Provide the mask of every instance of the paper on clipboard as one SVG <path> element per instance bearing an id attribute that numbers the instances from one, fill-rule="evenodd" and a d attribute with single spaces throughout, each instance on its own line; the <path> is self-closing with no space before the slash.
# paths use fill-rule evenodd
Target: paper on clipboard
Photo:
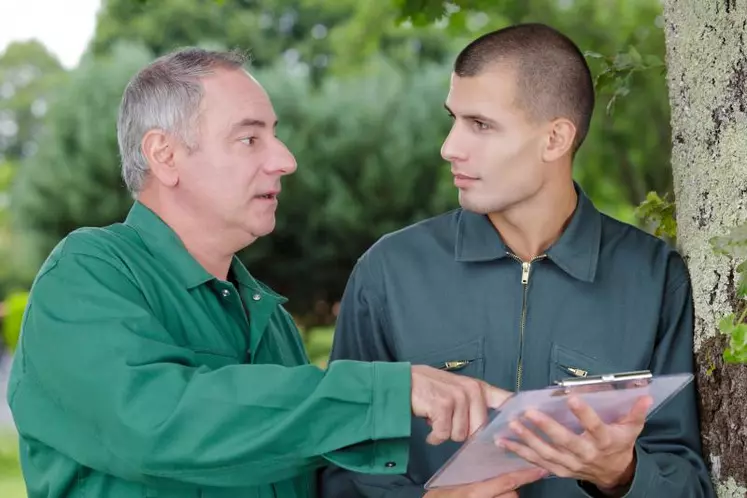
<path id="1" fill-rule="evenodd" d="M 554 386 L 538 390 L 524 391 L 512 395 L 497 411 L 493 412 L 485 426 L 473 434 L 460 448 L 433 476 L 425 485 L 426 489 L 468 484 L 494 478 L 506 473 L 534 467 L 534 465 L 494 444 L 498 438 L 517 439 L 508 427 L 509 422 L 532 407 L 548 415 L 577 434 L 583 432 L 580 424 L 567 405 L 568 394 L 574 394 L 590 405 L 605 423 L 611 423 L 625 416 L 641 396 L 650 396 L 653 400 L 647 416 L 649 417 L 672 397 L 681 391 L 693 378 L 693 374 L 674 374 L 651 377 L 645 380 L 621 381 L 610 381 L 605 379 L 579 386 Z"/>

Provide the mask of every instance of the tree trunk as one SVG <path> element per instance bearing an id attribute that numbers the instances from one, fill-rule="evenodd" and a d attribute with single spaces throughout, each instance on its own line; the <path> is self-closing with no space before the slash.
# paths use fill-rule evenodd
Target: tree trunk
<path id="1" fill-rule="evenodd" d="M 677 209 L 678 243 L 690 270 L 693 286 L 695 313 L 695 347 L 704 452 L 720 497 L 747 497 L 747 365 L 724 364 L 722 354 L 727 342 L 717 329 L 719 319 L 742 306 L 735 294 L 735 262 L 714 253 L 709 242 L 710 237 L 726 234 L 730 228 L 747 220 L 747 60 L 745 38 L 747 27 L 747 0 L 663 0 L 673 144 L 672 162 Z"/>

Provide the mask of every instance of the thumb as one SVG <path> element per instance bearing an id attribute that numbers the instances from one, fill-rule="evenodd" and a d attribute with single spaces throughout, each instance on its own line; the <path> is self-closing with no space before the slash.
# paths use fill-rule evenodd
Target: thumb
<path id="1" fill-rule="evenodd" d="M 481 386 L 486 403 L 488 407 L 495 409 L 499 408 L 506 400 L 512 396 L 511 392 L 495 387 L 482 381 Z"/>

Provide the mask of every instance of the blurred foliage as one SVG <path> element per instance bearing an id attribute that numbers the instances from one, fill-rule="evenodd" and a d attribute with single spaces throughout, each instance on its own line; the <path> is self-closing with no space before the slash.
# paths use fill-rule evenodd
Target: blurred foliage
<path id="1" fill-rule="evenodd" d="M 310 73 L 316 83 L 333 67 L 342 72 L 365 61 L 367 56 L 378 52 L 399 63 L 411 65 L 421 60 L 444 60 L 448 41 L 446 34 L 431 26 L 408 31 L 399 30 L 394 23 L 395 13 L 385 2 L 362 2 L 356 0 L 103 0 L 92 45 L 95 55 L 107 54 L 118 41 L 141 42 L 154 53 L 159 55 L 184 45 L 198 45 L 249 50 L 255 68 L 262 68 L 281 60 L 291 70 L 298 73 Z"/>
<path id="2" fill-rule="evenodd" d="M 19 456 L 18 437 L 16 432 L 12 430 L 0 428 L 0 497 L 5 498 L 23 498 L 27 497 L 26 488 L 21 472 L 21 468 Z"/>
<path id="3" fill-rule="evenodd" d="M 574 175 L 601 210 L 626 221 L 636 222 L 635 207 L 652 191 L 671 193 L 669 114 L 666 86 L 660 63 L 665 51 L 660 24 L 660 6 L 656 0 L 572 1 L 547 0 L 449 3 L 438 20 L 423 1 L 359 2 L 355 0 L 137 0 L 104 0 L 90 52 L 80 65 L 57 83 L 44 118 L 44 130 L 35 132 L 39 151 L 23 160 L 14 180 L 11 205 L 15 229 L 12 234 L 12 275 L 0 275 L 0 281 L 13 278 L 28 285 L 42 260 L 59 239 L 82 224 L 98 226 L 122 219 L 131 203 L 120 178 L 114 121 L 122 89 L 135 71 L 154 57 L 182 45 L 248 49 L 253 55 L 253 72 L 271 96 L 280 120 L 278 133 L 296 155 L 300 169 L 285 182 L 275 233 L 258 241 L 240 255 L 254 274 L 290 298 L 291 310 L 302 323 L 314 324 L 309 315 L 320 317 L 319 324 L 332 318 L 331 305 L 340 295 L 356 258 L 382 234 L 456 206 L 456 196 L 439 149 L 451 125 L 442 105 L 448 89 L 451 61 L 461 47 L 480 34 L 518 21 L 545 21 L 571 36 L 587 54 L 598 84 L 598 108 L 588 137 L 577 158 Z M 402 12 L 424 14 L 409 19 Z M 3 292 L 17 286 L 6 283 Z"/>
<path id="4" fill-rule="evenodd" d="M 334 336 L 334 326 L 320 327 L 311 329 L 304 336 L 304 344 L 311 363 L 315 364 L 321 368 L 326 368 Z"/>
<path id="5" fill-rule="evenodd" d="M 0 161 L 17 161 L 32 154 L 37 148 L 36 138 L 40 132 L 48 105 L 48 99 L 64 75 L 64 71 L 58 60 L 38 41 L 12 42 L 0 56 Z"/>
<path id="6" fill-rule="evenodd" d="M 23 317 L 28 299 L 29 292 L 14 292 L 6 297 L 3 303 L 4 311 L 4 315 L 2 323 L 3 341 L 6 346 L 13 352 L 17 345 L 20 333 Z"/>
<path id="7" fill-rule="evenodd" d="M 36 269 L 56 243 L 69 232 L 83 225 L 99 226 L 119 221 L 132 202 L 120 176 L 119 159 L 116 136 L 116 119 L 119 101 L 127 81 L 138 69 L 149 61 L 151 54 L 142 48 L 118 47 L 109 56 L 84 60 L 79 68 L 71 73 L 51 104 L 38 152 L 24 163 L 18 174 L 11 193 L 11 209 L 19 234 L 18 244 L 28 268 Z M 27 280 L 33 274 L 25 274 Z"/>

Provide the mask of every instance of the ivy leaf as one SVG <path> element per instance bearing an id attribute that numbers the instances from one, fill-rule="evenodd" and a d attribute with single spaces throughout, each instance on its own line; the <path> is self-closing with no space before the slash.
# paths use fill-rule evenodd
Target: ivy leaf
<path id="1" fill-rule="evenodd" d="M 731 314 L 722 318 L 719 324 L 719 329 L 721 334 L 729 336 L 729 345 L 725 350 L 723 354 L 724 361 L 728 363 L 747 363 L 747 323 L 735 323 L 735 315 Z"/>
<path id="2" fill-rule="evenodd" d="M 737 289 L 737 297 L 743 299 L 747 297 L 747 261 L 744 261 L 736 267 L 736 273 L 738 274 Z"/>
<path id="3" fill-rule="evenodd" d="M 675 203 L 669 199 L 668 193 L 661 197 L 657 192 L 648 192 L 646 199 L 635 209 L 635 215 L 645 223 L 653 225 L 654 229 L 654 234 L 658 237 L 665 236 L 673 240 L 676 239 L 676 212 Z"/>
<path id="4" fill-rule="evenodd" d="M 716 253 L 732 257 L 736 259 L 743 260 L 747 259 L 747 223 L 732 228 L 728 234 L 723 236 L 717 236 L 710 239 L 711 246 Z"/>

